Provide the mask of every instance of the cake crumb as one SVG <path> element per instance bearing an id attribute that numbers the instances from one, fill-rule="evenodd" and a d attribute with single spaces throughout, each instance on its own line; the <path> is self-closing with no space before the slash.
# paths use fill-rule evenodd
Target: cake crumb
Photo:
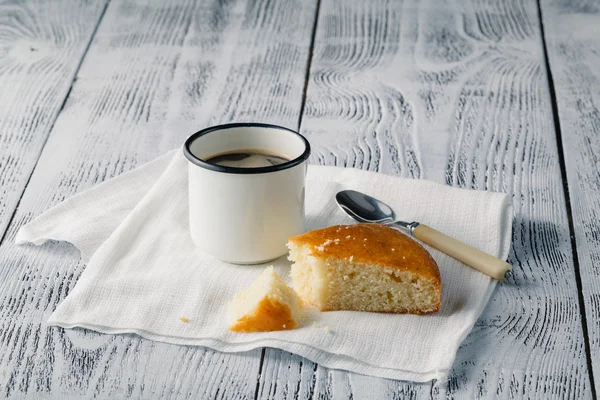
<path id="1" fill-rule="evenodd" d="M 350 239 L 351 237 L 349 234 L 347 237 L 346 235 L 346 239 Z"/>
<path id="2" fill-rule="evenodd" d="M 350 278 L 346 275 L 344 275 L 343 278 L 344 280 L 348 280 Z"/>
<path id="3" fill-rule="evenodd" d="M 395 251 L 395 248 L 390 249 L 393 251 Z"/>
<path id="4" fill-rule="evenodd" d="M 332 333 L 332 330 L 328 327 L 330 326 L 326 326 L 323 328 L 326 333 Z"/>
<path id="5" fill-rule="evenodd" d="M 284 324 L 282 325 L 284 329 L 286 328 L 286 324 Z"/>
<path id="6" fill-rule="evenodd" d="M 184 317 L 180 317 L 179 320 L 184 323 L 188 323 L 189 321 L 189 319 Z"/>
<path id="7" fill-rule="evenodd" d="M 317 327 L 319 326 L 317 325 L 316 321 L 313 321 L 312 324 L 312 326 L 316 328 Z"/>
<path id="8" fill-rule="evenodd" d="M 317 246 L 314 248 L 320 251 L 324 251 L 325 247 L 332 243 L 333 241 L 329 239 L 327 239 L 324 243 L 319 246 Z"/>
<path id="9" fill-rule="evenodd" d="M 352 256 L 354 255 L 350 256 L 349 261 L 352 262 L 354 257 Z"/>
<path id="10" fill-rule="evenodd" d="M 367 238 L 364 238 L 364 241 L 367 241 Z"/>

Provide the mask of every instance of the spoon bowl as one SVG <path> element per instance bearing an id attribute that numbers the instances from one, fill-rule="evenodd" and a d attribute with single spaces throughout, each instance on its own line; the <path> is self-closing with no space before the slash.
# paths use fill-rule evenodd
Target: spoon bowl
<path id="1" fill-rule="evenodd" d="M 394 222 L 395 214 L 393 210 L 386 204 L 368 195 L 352 190 L 344 190 L 336 194 L 336 201 L 339 207 L 346 213 L 359 222 L 374 223 L 389 223 Z"/>
<path id="2" fill-rule="evenodd" d="M 414 222 L 410 223 L 402 221 L 395 220 L 395 214 L 393 210 L 390 206 L 379 200 L 363 193 L 352 190 L 346 190 L 336 193 L 336 202 L 341 209 L 352 218 L 359 222 L 368 223 L 377 223 L 387 225 L 392 225 L 403 230 L 411 236 L 418 223 Z"/>

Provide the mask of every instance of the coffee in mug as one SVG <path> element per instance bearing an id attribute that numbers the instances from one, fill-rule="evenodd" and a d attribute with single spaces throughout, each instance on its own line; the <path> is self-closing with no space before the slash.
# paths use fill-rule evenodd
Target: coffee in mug
<path id="1" fill-rule="evenodd" d="M 205 161 L 212 164 L 238 168 L 256 168 L 272 166 L 282 164 L 291 160 L 291 158 L 281 154 L 265 149 L 239 149 L 237 150 L 232 150 L 209 156 Z"/>

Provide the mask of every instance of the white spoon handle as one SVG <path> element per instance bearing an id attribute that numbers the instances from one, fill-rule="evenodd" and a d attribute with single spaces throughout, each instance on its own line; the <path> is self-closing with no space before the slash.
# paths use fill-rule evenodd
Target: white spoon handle
<path id="1" fill-rule="evenodd" d="M 432 228 L 426 225 L 420 224 L 413 229 L 413 234 L 416 238 L 433 247 L 445 253 L 471 267 L 497 280 L 504 280 L 507 272 L 512 270 L 511 265 L 489 254 L 479 250 Z"/>

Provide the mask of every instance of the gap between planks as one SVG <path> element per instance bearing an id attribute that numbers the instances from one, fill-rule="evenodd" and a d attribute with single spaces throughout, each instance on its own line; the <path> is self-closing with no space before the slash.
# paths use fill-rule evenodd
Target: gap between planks
<path id="1" fill-rule="evenodd" d="M 307 64 L 301 104 L 297 127 L 297 131 L 300 132 L 302 120 L 304 113 L 305 108 L 311 68 L 314 48 L 319 17 L 319 13 L 321 4 L 321 0 L 317 0 L 315 16 L 315 20 L 312 31 Z"/>
<path id="2" fill-rule="evenodd" d="M 61 114 L 70 95 L 76 77 L 96 35 L 101 22 L 103 19 L 111 0 L 106 0 L 106 1 L 94 28 L 91 33 L 88 41 L 82 53 L 78 63 L 70 79 L 69 87 L 55 116 L 49 127 L 48 133 L 42 144 L 36 161 L 29 175 L 21 193 L 18 201 L 12 212 L 5 229 L 4 232 L 0 238 L 0 245 L 3 243 L 18 209 L 25 192 L 36 169 L 40 158 L 56 122 Z"/>
<path id="3" fill-rule="evenodd" d="M 595 387 L 593 365 L 591 355 L 590 341 L 586 315 L 586 309 L 583 294 L 581 276 L 577 248 L 571 201 L 566 169 L 566 165 L 562 138 L 562 134 L 558 110 L 558 106 L 554 83 L 549 60 L 544 27 L 542 7 L 541 0 L 537 0 L 537 5 L 544 59 L 550 96 L 557 150 L 567 215 L 570 239 L 572 257 L 575 271 L 576 285 L 578 292 L 578 300 L 581 317 L 581 322 L 589 376 L 591 388 L 592 398 L 597 400 L 597 395 Z"/>

